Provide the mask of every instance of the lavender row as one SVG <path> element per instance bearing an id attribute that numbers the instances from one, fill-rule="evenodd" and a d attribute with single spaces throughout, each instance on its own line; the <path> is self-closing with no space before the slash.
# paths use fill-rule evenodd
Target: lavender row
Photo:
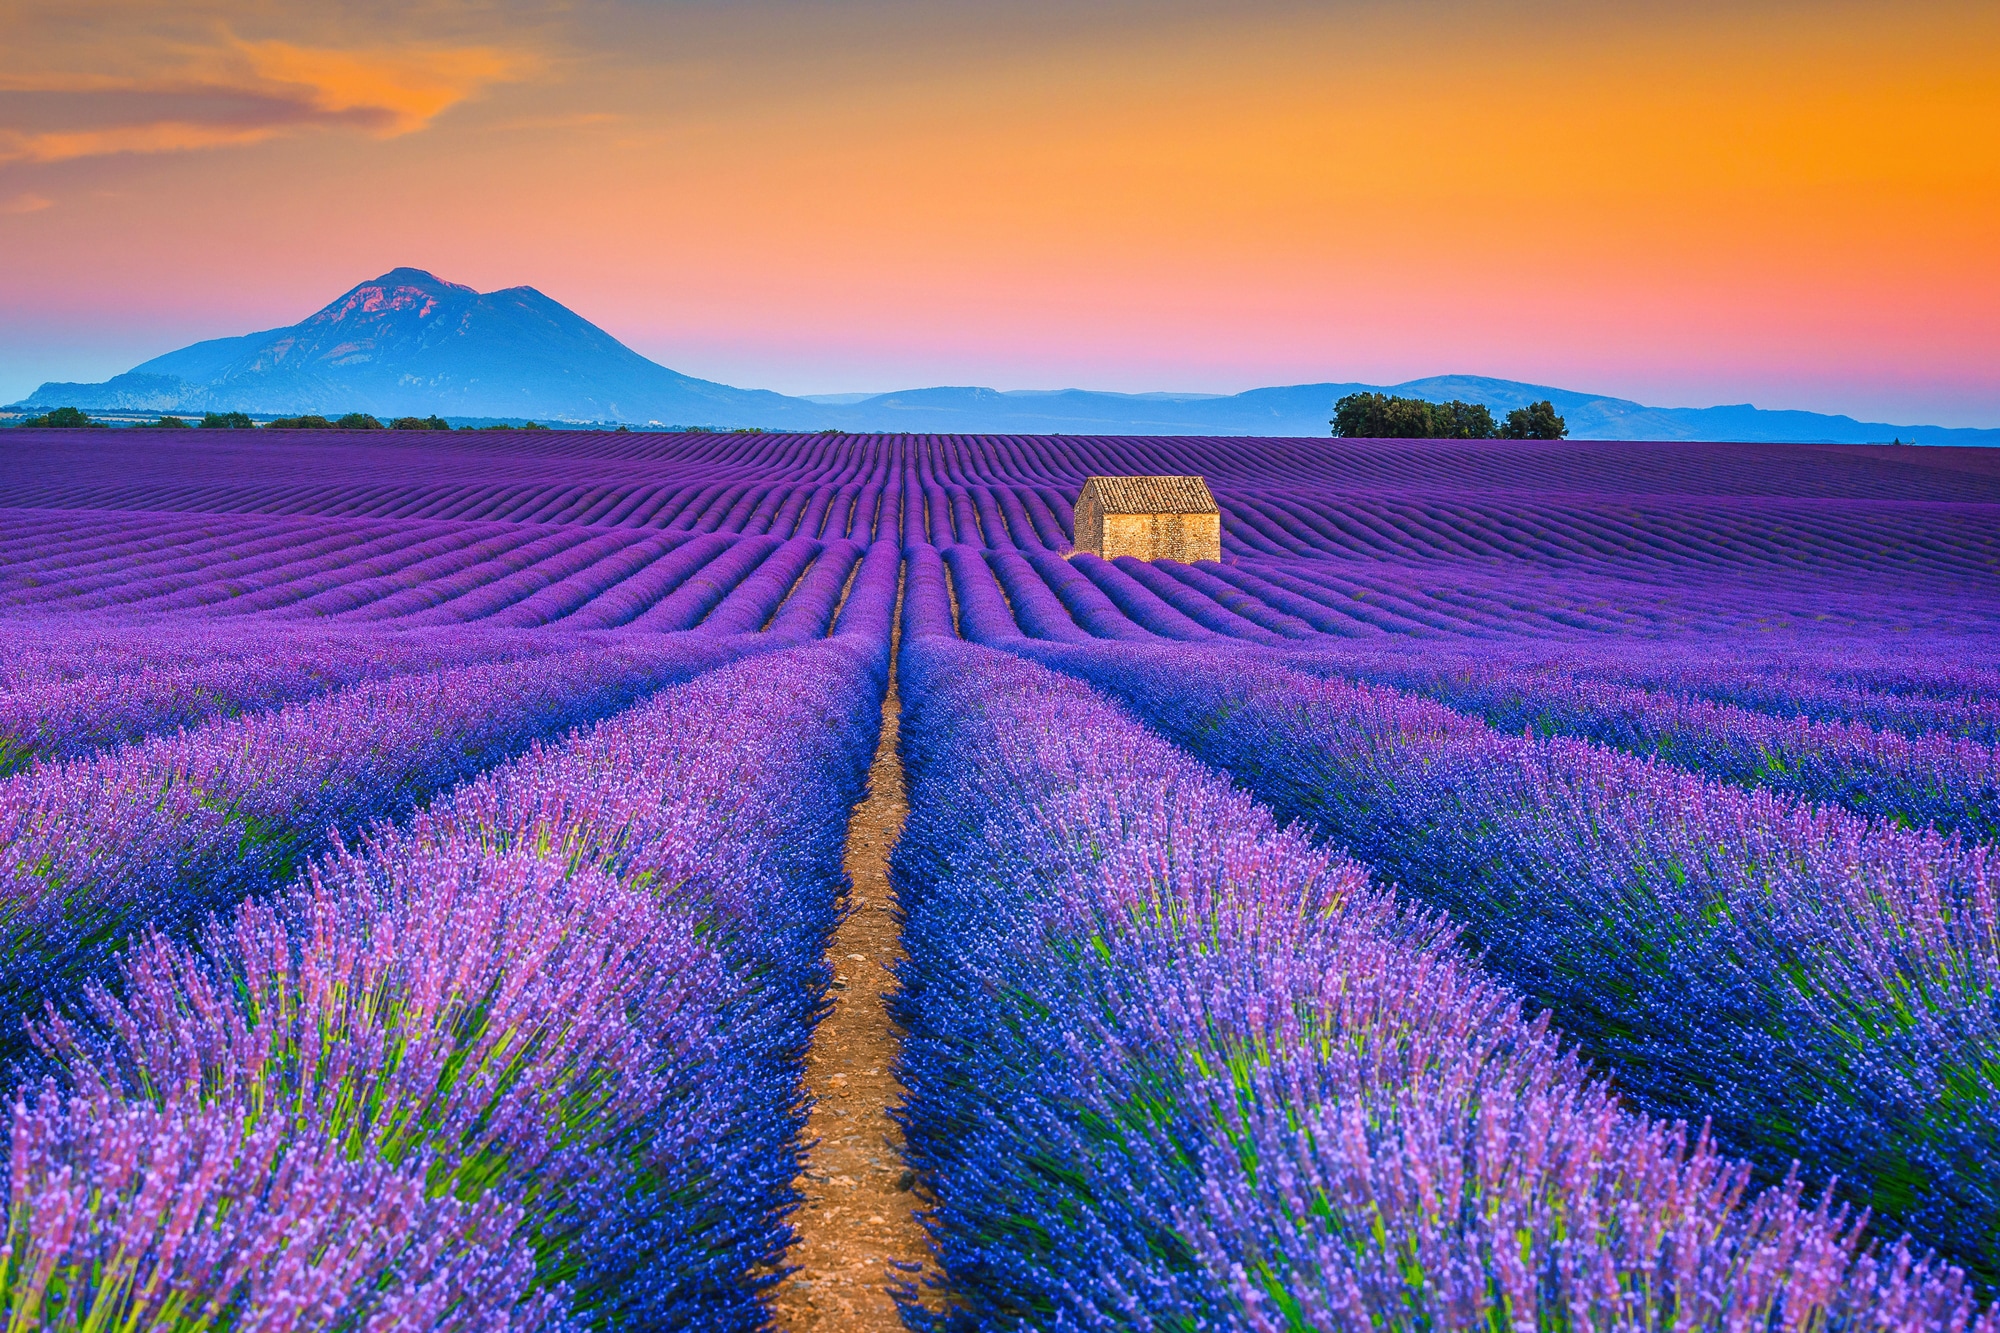
<path id="1" fill-rule="evenodd" d="M 862 549 L 846 541 L 649 533 L 584 529 L 495 531 L 490 523 L 466 531 L 452 525 L 418 525 L 383 553 L 343 540 L 329 552 L 303 555 L 277 540 L 248 573 L 194 557 L 183 572 L 164 580 L 112 560 L 110 602 L 50 594 L 37 624 L 68 634 L 55 610 L 93 612 L 73 625 L 95 628 L 120 617 L 124 623 L 183 623 L 187 613 L 271 616 L 289 624 L 309 618 L 404 628 L 471 624 L 499 629 L 555 628 L 565 630 L 628 628 L 652 631 L 752 632 L 773 619 L 795 592 L 812 595 L 786 619 L 796 629 L 817 616 L 823 625 L 832 610 L 822 587 L 801 577 L 817 565 L 844 566 Z"/>
<path id="2" fill-rule="evenodd" d="M 484 483 L 516 489 L 516 505 L 494 516 L 522 522 L 602 522 L 619 518 L 615 482 L 632 477 L 671 478 L 656 489 L 666 500 L 646 516 L 687 526 L 769 511 L 779 503 L 746 480 L 788 479 L 836 487 L 921 487 L 926 495 L 988 484 L 1073 486 L 1089 474 L 1205 474 L 1222 482 L 1293 493 L 1332 484 L 1360 494 L 1441 491 L 1463 495 L 1597 495 L 1757 499 L 1786 494 L 1831 500 L 1990 502 L 2000 471 L 1976 450 L 1926 450 L 1952 465 L 1923 466 L 1881 451 L 1789 445 L 1611 441 L 1505 442 L 1250 437 L 824 433 L 739 435 L 576 432 L 521 437 L 455 436 L 381 443 L 339 432 L 259 441 L 255 447 L 144 432 L 112 442 L 84 441 L 54 430 L 11 437 L 7 461 L 22 481 L 110 474 L 162 489 L 189 488 L 227 477 L 230 462 L 249 472 L 272 460 L 313 459 L 328 480 L 376 480 L 414 469 L 452 484 Z M 530 503 L 542 484 L 560 482 L 564 489 L 543 508 Z M 1427 523 L 1442 534 L 1450 530 L 1434 511 Z"/>
<path id="3" fill-rule="evenodd" d="M 1666 640 L 1622 635 L 1484 642 L 1480 645 L 1433 643 L 1423 650 L 1438 671 L 1477 671 L 1496 666 L 1519 672 L 1553 672 L 1791 718 L 1833 723 L 1853 722 L 1911 737 L 1941 732 L 1991 744 L 2000 739 L 2000 675 L 1990 665 L 1992 639 L 1969 635 L 1901 635 L 1891 638 L 1837 631 L 1761 642 L 1732 635 L 1681 636 Z M 1330 646 L 1361 663 L 1393 667 L 1408 661 L 1405 649 L 1380 643 Z"/>
<path id="4" fill-rule="evenodd" d="M 185 636 L 163 627 L 158 636 L 169 641 L 169 663 L 113 674 L 30 676 L 0 694 L 0 777 L 37 762 L 60 762 L 121 743 L 223 717 L 268 709 L 369 680 L 463 664 L 514 660 L 567 646 L 564 641 L 541 640 L 502 632 L 410 633 L 356 632 L 328 626 L 320 631 L 269 636 L 265 652 L 197 658 L 193 645 L 225 636 Z"/>
<path id="5" fill-rule="evenodd" d="M 1762 663 L 1736 654 L 1672 655 L 1649 663 L 1635 654 L 1593 654 L 1576 663 L 1580 674 L 1789 717 L 1826 722 L 1850 721 L 1914 737 L 1932 733 L 1962 736 L 1986 744 L 2000 743 L 2000 686 L 1989 667 L 1959 660 L 1966 656 L 1990 660 L 1991 650 L 1985 643 L 1859 643 L 1849 640 L 1830 645 L 1822 660 Z"/>
<path id="6" fill-rule="evenodd" d="M 42 766 L 0 782 L 0 1046 L 0 1051 L 19 1048 L 18 1015 L 66 993 L 101 965 L 117 942 L 149 923 L 170 929 L 206 911 L 279 886 L 336 831 L 351 834 L 374 821 L 402 816 L 422 800 L 543 738 L 602 716 L 651 690 L 741 656 L 738 642 L 702 639 L 664 644 L 593 648 L 510 664 L 469 666 L 369 683 L 271 713 L 210 724 L 96 757 Z"/>
<path id="7" fill-rule="evenodd" d="M 319 616 L 416 624 L 490 623 L 505 626 L 618 627 L 646 616 L 645 628 L 676 628 L 698 623 L 720 603 L 709 582 L 749 581 L 779 546 L 792 558 L 826 539 L 596 528 L 418 523 L 373 526 L 376 534 L 363 543 L 343 524 L 331 535 L 298 531 L 252 560 L 187 559 L 176 551 L 146 554 L 184 567 L 170 578 L 155 578 L 151 564 L 98 572 L 111 586 L 99 593 L 69 597 L 51 583 L 37 607 L 42 615 L 96 605 L 99 614 Z M 1149 632 L 1182 640 L 1212 634 L 1270 643 L 1351 637 L 1502 635 L 1727 627 L 1782 616 L 1795 623 L 1832 614 L 1854 626 L 1913 620 L 1971 622 L 1983 614 L 1979 598 L 1954 595 L 1948 603 L 1900 585 L 1895 605 L 1856 586 L 1829 598 L 1822 578 L 1750 579 L 1744 571 L 1660 571 L 1641 584 L 1595 576 L 1566 579 L 1549 570 L 1499 571 L 1455 565 L 1449 580 L 1410 566 L 1292 559 L 1191 566 L 1081 557 L 1063 574 L 1046 548 L 970 547 L 1041 578 L 1065 606 L 1078 597 L 1114 638 Z M 923 537 L 907 525 L 892 536 L 911 550 Z"/>
<path id="8" fill-rule="evenodd" d="M 1711 778 L 1833 804 L 1907 826 L 1928 826 L 1987 842 L 2000 841 L 2000 755 L 1991 744 L 1930 732 L 1912 738 L 1850 722 L 1818 722 L 1786 717 L 1551 671 L 1475 665 L 1444 667 L 1405 655 L 1397 658 L 1296 652 L 1284 658 L 1288 664 L 1320 674 L 1342 674 L 1426 694 L 1455 709 L 1476 713 L 1504 732 L 1576 736 L 1662 760 Z"/>
<path id="9" fill-rule="evenodd" d="M 837 915 L 846 820 L 873 749 L 884 677 L 879 647 L 851 637 L 751 659 L 660 695 L 556 749 L 537 750 L 451 794 L 400 831 L 378 826 L 359 851 L 335 850 L 287 894 L 246 902 L 190 948 L 150 932 L 123 963 L 117 988 L 93 987 L 81 1012 L 39 1025 L 50 1077 L 15 1102 L 2 1304 L 37 1327 L 761 1328 L 764 1292 L 780 1271 L 803 1118 L 801 1059 L 830 977 L 822 956 Z"/>
<path id="10" fill-rule="evenodd" d="M 1797 447 L 1769 456 L 1752 493 L 1740 489 L 1742 457 L 1668 458 L 1642 447 L 1632 461 L 1667 489 L 1571 488 L 1579 459 L 1519 450 L 1425 451 L 1363 461 L 1332 441 L 914 439 L 869 441 L 846 453 L 796 439 L 766 439 L 663 481 L 658 466 L 575 441 L 496 460 L 469 446 L 423 455 L 424 479 L 400 480 L 354 441 L 323 442 L 314 449 L 321 479 L 308 483 L 234 477 L 202 456 L 212 442 L 149 445 L 147 458 L 107 457 L 104 445 L 49 477 L 44 459 L 0 458 L 18 500 L 171 511 L 186 506 L 323 516 L 354 541 L 387 558 L 408 535 L 382 531 L 382 523 L 497 527 L 512 524 L 673 540 L 716 533 L 787 540 L 967 544 L 991 550 L 1061 550 L 1069 544 L 1068 515 L 1082 477 L 1150 457 L 1213 477 L 1222 504 L 1225 548 L 1233 560 L 1327 566 L 1337 574 L 1389 560 L 1405 567 L 1389 599 L 1420 613 L 1404 623 L 1462 632 L 1505 625 L 1513 614 L 1501 593 L 1460 603 L 1423 587 L 1422 565 L 1561 572 L 1622 571 L 1671 578 L 1690 570 L 1824 583 L 1828 572 L 1867 571 L 1876 589 L 1920 587 L 1933 609 L 1968 615 L 1981 608 L 1948 600 L 1965 588 L 1988 589 L 1996 555 L 1986 512 L 1995 482 L 1971 476 L 1879 477 L 1826 500 L 1828 476 L 1871 474 L 1873 466 L 1850 458 L 1838 469 L 1802 468 Z M 1591 606 L 1574 617 L 1585 628 L 1630 621 L 1613 606 Z M 1486 494 L 1466 491 L 1465 468 L 1506 479 Z M 1564 614 L 1546 606 L 1517 617 L 1540 629 Z M 1340 605 L 1333 614 L 1348 629 L 1374 622 Z M 146 595 L 204 597 L 192 586 Z M 184 475 L 187 468 L 210 473 L 204 485 Z"/>
<path id="11" fill-rule="evenodd" d="M 35 684 L 247 660 L 275 650 L 285 651 L 329 639 L 328 626 L 130 617 L 47 616 L 6 619 L 7 633 L 0 636 L 0 692 Z"/>
<path id="12" fill-rule="evenodd" d="M 1747 1169 L 1676 1127 L 1629 1114 L 1515 995 L 1481 976 L 1439 917 L 1403 907 L 1351 862 L 1320 849 L 1082 685 L 1002 653 L 917 631 L 939 617 L 931 570 L 902 649 L 904 758 L 911 775 L 911 816 L 892 863 L 910 959 L 900 966 L 905 1140 L 936 1203 L 929 1220 L 944 1270 L 943 1316 L 909 1305 L 911 1322 L 949 1329 L 1183 1327 L 1267 1329 L 1506 1326 L 1964 1328 L 1977 1314 L 1957 1273 L 1865 1247 L 1859 1222 L 1839 1208 L 1807 1203 L 1797 1183 L 1752 1191 Z"/>
<path id="13" fill-rule="evenodd" d="M 1381 688 L 1321 679 L 1202 649 L 1104 651 L 1050 648 L 1031 650 L 1123 699 L 1149 722 L 1243 782 L 1283 818 L 1303 818 L 1379 872 L 1463 923 L 1490 963 L 1615 1069 L 1622 1090 L 1658 1112 L 1712 1121 L 1720 1141 L 1780 1175 L 1796 1160 L 1811 1183 L 1831 1181 L 1990 1282 L 2000 1269 L 2000 1031 L 2000 917 L 1987 850 L 1871 823 L 1846 812 L 1719 784 L 1581 741 L 1510 737 L 1435 703 Z"/>

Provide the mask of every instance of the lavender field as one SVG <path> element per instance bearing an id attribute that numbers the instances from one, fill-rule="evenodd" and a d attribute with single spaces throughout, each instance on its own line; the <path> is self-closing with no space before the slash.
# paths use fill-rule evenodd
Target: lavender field
<path id="1" fill-rule="evenodd" d="M 779 434 L 7 431 L 0 441 L 0 1038 L 10 1129 L 0 1309 L 20 1329 L 747 1329 L 786 1326 L 801 1233 L 840 1224 L 807 1117 L 832 1104 L 888 1145 L 883 1196 L 922 1220 L 923 1252 L 874 1281 L 910 1329 L 2000 1329 L 2000 452 L 1853 446 Z M 1072 553 L 1071 507 L 1089 474 L 1202 474 L 1223 509 L 1223 559 L 1186 564 Z M 842 858 L 890 718 L 909 812 L 888 862 L 898 949 L 862 964 L 833 945 L 858 903 Z M 888 969 L 897 1097 L 863 1107 L 816 1071 L 813 1040 L 860 968 Z"/>

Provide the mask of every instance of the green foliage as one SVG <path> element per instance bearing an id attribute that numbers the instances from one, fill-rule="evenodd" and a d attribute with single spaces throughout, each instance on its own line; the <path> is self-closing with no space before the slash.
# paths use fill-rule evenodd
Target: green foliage
<path id="1" fill-rule="evenodd" d="M 526 431 L 548 431 L 550 428 L 531 420 L 523 423 L 520 429 Z"/>
<path id="2" fill-rule="evenodd" d="M 328 430 L 333 428 L 333 423 L 323 416 L 315 414 L 308 414 L 295 417 L 283 418 L 276 418 L 266 423 L 266 429 L 281 430 Z"/>
<path id="3" fill-rule="evenodd" d="M 207 412 L 199 424 L 200 428 L 209 429 L 253 429 L 256 425 L 247 414 L 239 411 L 225 413 Z"/>
<path id="4" fill-rule="evenodd" d="M 389 423 L 389 429 L 398 430 L 415 430 L 448 431 L 452 429 L 449 423 L 433 414 L 426 418 L 407 416 L 396 418 Z"/>
<path id="5" fill-rule="evenodd" d="M 157 421 L 151 424 L 151 428 L 158 429 L 188 429 L 192 428 L 189 422 L 177 416 L 163 414 Z"/>
<path id="6" fill-rule="evenodd" d="M 382 422 L 370 414 L 358 412 L 350 412 L 338 418 L 334 423 L 334 428 L 344 430 L 380 430 L 384 428 Z"/>
<path id="7" fill-rule="evenodd" d="M 22 427 L 39 428 L 105 428 L 104 423 L 93 420 L 80 410 L 69 405 L 52 409 L 41 415 L 24 419 L 19 423 Z"/>
<path id="8" fill-rule="evenodd" d="M 1486 405 L 1453 400 L 1446 403 L 1432 405 L 1433 438 L 1472 439 L 1487 439 L 1496 437 L 1496 425 L 1491 411 Z"/>
<path id="9" fill-rule="evenodd" d="M 1484 405 L 1454 400 L 1445 403 L 1373 393 L 1356 393 L 1345 396 L 1336 403 L 1336 414 L 1331 423 L 1334 435 L 1353 438 L 1441 438 L 1474 439 L 1494 438 L 1497 430 L 1490 410 Z"/>
<path id="10" fill-rule="evenodd" d="M 1499 432 L 1500 438 L 1527 440 L 1553 440 L 1566 438 L 1568 431 L 1565 419 L 1557 414 L 1551 401 L 1542 400 L 1514 410 L 1509 413 Z"/>

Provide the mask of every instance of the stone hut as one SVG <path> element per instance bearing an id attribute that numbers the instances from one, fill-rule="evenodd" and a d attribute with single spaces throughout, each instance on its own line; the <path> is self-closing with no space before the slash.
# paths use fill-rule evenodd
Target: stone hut
<path id="1" fill-rule="evenodd" d="M 1127 554 L 1143 560 L 1170 559 L 1184 562 L 1221 559 L 1221 523 L 1219 507 L 1201 476 L 1092 476 L 1085 481 L 1074 510 L 1074 548 L 1110 559 Z"/>

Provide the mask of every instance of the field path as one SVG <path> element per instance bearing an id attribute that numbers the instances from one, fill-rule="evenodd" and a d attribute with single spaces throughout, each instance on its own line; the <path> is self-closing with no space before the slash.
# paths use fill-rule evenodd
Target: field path
<path id="1" fill-rule="evenodd" d="M 903 1327 L 887 1287 L 913 1276 L 890 1265 L 922 1262 L 928 1254 L 925 1235 L 914 1214 L 920 1199 L 903 1164 L 901 1132 L 886 1112 L 904 1092 L 892 1073 L 900 1037 L 885 1004 L 895 985 L 888 968 L 902 956 L 888 875 L 888 857 L 908 812 L 897 746 L 899 701 L 892 681 L 867 799 L 854 810 L 844 865 L 853 882 L 853 909 L 836 933 L 830 953 L 835 972 L 832 1009 L 819 1024 L 808 1055 L 807 1082 L 816 1103 L 804 1136 L 813 1142 L 800 1183 L 804 1202 L 792 1219 L 799 1238 L 786 1258 L 799 1269 L 772 1297 L 776 1325 L 793 1333 L 823 1330 L 899 1330 Z"/>

